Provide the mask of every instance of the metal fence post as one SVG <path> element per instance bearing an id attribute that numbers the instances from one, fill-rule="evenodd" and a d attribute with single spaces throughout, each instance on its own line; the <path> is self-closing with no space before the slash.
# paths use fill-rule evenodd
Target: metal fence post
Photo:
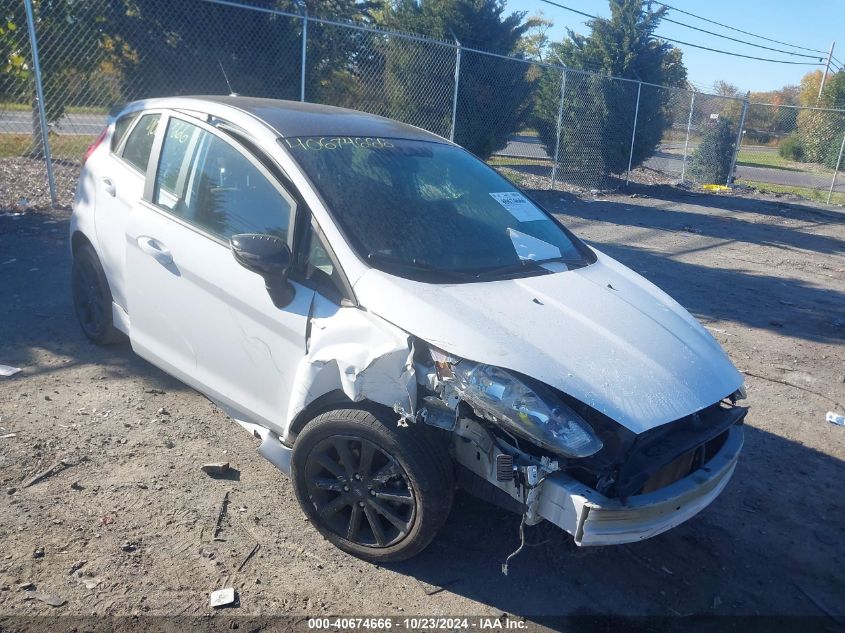
<path id="1" fill-rule="evenodd" d="M 556 136 L 555 153 L 553 159 L 553 165 L 551 183 L 551 188 L 554 189 L 556 184 L 556 178 L 557 174 L 562 122 L 566 81 L 566 67 L 561 67 L 561 82 L 560 99 L 556 127 Z"/>
<path id="2" fill-rule="evenodd" d="M 302 45 L 301 54 L 301 74 L 300 97 L 301 102 L 305 101 L 306 69 L 307 34 L 308 24 L 308 18 L 307 7 L 303 7 Z"/>
<path id="3" fill-rule="evenodd" d="M 40 63 L 37 42 L 34 17 L 31 0 L 24 0 L 30 40 L 32 56 L 38 113 L 49 189 L 52 207 L 57 206 L 57 197 L 47 123 Z"/>
<path id="4" fill-rule="evenodd" d="M 640 101 L 642 82 L 638 82 L 638 87 L 637 96 L 633 126 L 630 150 L 628 168 L 626 178 L 626 187 L 629 183 L 632 164 L 634 147 L 635 143 L 636 131 Z"/>
<path id="5" fill-rule="evenodd" d="M 745 99 L 744 99 L 740 118 L 737 139 L 733 156 L 725 185 L 730 185 L 733 178 L 734 173 L 739 152 L 740 152 L 743 134 L 744 124 L 749 103 L 748 96 L 747 94 Z"/>
<path id="6" fill-rule="evenodd" d="M 695 99 L 695 93 L 693 92 L 691 97 L 690 108 L 686 133 L 682 166 L 681 183 L 683 183 L 685 179 L 685 170 L 688 151 L 689 140 L 694 109 Z"/>
<path id="7" fill-rule="evenodd" d="M 461 58 L 461 51 L 462 47 L 460 42 L 455 37 L 456 49 L 456 60 L 454 78 L 453 105 L 452 110 L 452 117 L 450 133 L 450 140 L 454 142 L 456 127 L 457 107 L 458 101 Z"/>
<path id="8" fill-rule="evenodd" d="M 843 154 L 843 150 L 845 150 L 845 134 L 843 134 L 843 140 L 840 146 L 840 149 L 833 177 L 829 191 L 827 199 L 827 204 L 830 204 L 832 195 L 835 185 L 839 169 Z"/>

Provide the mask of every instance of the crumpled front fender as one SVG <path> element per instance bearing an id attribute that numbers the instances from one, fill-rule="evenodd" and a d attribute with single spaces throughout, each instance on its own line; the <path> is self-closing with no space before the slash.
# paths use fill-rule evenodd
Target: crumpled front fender
<path id="1" fill-rule="evenodd" d="M 310 404 L 318 398 L 330 392 L 340 390 L 353 402 L 371 401 L 396 409 L 400 407 L 405 411 L 413 413 L 417 395 L 417 385 L 413 362 L 413 345 L 408 334 L 378 316 L 356 307 L 339 307 L 318 296 L 315 299 L 310 320 L 310 332 L 307 343 L 307 351 L 297 368 L 293 383 L 284 438 L 289 441 L 291 423 Z"/>

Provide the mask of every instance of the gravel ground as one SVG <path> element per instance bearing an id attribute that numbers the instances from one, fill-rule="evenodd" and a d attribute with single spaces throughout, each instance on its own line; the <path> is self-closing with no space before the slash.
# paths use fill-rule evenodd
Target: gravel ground
<path id="1" fill-rule="evenodd" d="M 564 192 L 534 192 L 577 233 L 667 290 L 706 325 L 748 378 L 749 403 L 745 451 L 731 483 L 719 499 L 693 520 L 659 537 L 631 546 L 577 549 L 566 535 L 544 524 L 527 530 L 530 546 L 512 562 L 510 576 L 500 574 L 500 562 L 517 546 L 519 519 L 461 494 L 440 537 L 418 559 L 397 565 L 376 567 L 341 553 L 322 540 L 298 509 L 289 482 L 255 453 L 256 442 L 201 396 L 133 355 L 127 343 L 105 348 L 88 344 L 75 324 L 69 300 L 67 211 L 0 209 L 0 363 L 23 369 L 0 382 L 0 631 L 66 625 L 70 620 L 26 620 L 30 616 L 181 616 L 197 628 L 229 625 L 226 613 L 257 618 L 254 630 L 266 630 L 278 615 L 302 617 L 324 615 L 507 615 L 537 627 L 563 628 L 573 615 L 596 630 L 618 630 L 618 620 L 593 620 L 593 616 L 772 616 L 763 629 L 835 629 L 845 623 L 845 495 L 845 429 L 824 421 L 827 410 L 845 410 L 845 215 L 812 206 L 730 196 L 702 195 L 671 188 L 640 187 L 634 195 L 578 198 Z M 40 200 L 12 175 L 27 173 L 8 161 L 0 164 L 2 200 Z M 211 615 L 207 593 L 226 585 L 238 589 L 240 608 Z M 208 461 L 229 461 L 236 470 L 230 479 L 210 479 L 198 467 Z M 211 532 L 226 492 L 229 501 L 219 541 Z M 29 486 L 30 479 L 50 468 L 52 473 Z M 668 619 L 659 628 L 671 631 L 676 620 Z M 623 620 L 628 629 L 644 621 Z"/>
<path id="2" fill-rule="evenodd" d="M 0 212 L 24 211 L 29 209 L 46 211 L 50 208 L 50 193 L 46 179 L 44 162 L 38 159 L 16 158 L 0 157 Z M 53 164 L 58 199 L 61 207 L 69 209 L 72 200 L 79 172 L 79 163 L 56 160 Z"/>

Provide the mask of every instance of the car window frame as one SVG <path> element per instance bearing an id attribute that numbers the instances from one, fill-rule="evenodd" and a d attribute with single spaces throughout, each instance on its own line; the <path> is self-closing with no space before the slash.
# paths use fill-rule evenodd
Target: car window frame
<path id="1" fill-rule="evenodd" d="M 243 147 L 265 166 L 297 202 L 301 211 L 297 219 L 293 237 L 291 278 L 302 285 L 318 292 L 327 299 L 343 307 L 357 307 L 358 303 L 351 283 L 334 249 L 311 209 L 285 169 L 260 146 L 260 142 L 239 126 L 218 116 L 208 116 L 211 124 Z M 309 240 L 313 234 L 323 242 L 327 254 L 338 274 L 338 280 L 341 287 L 336 289 L 341 301 L 336 301 L 324 292 L 321 283 L 315 281 L 307 276 L 307 264 Z"/>
<path id="2" fill-rule="evenodd" d="M 158 135 L 158 128 L 151 148 L 146 169 L 141 169 L 137 166 L 123 158 L 123 153 L 128 139 L 142 118 L 147 115 L 159 114 L 159 125 L 165 111 L 161 109 L 150 109 L 148 110 L 138 110 L 124 113 L 115 120 L 115 125 L 118 119 L 130 116 L 134 116 L 134 120 L 124 134 L 117 147 L 113 150 L 110 149 L 110 154 L 123 165 L 129 168 L 137 174 L 143 177 L 147 177 L 149 172 L 149 167 L 152 160 Z M 112 127 L 112 135 L 114 132 L 114 127 Z"/>
<path id="3" fill-rule="evenodd" d="M 304 136 L 280 136 L 276 140 L 277 144 L 300 171 L 307 185 L 314 193 L 350 250 L 353 257 L 369 270 L 381 270 L 359 252 L 359 249 L 344 225 L 338 218 L 333 208 L 311 178 L 309 174 L 300 164 L 295 154 L 281 141 L 294 138 L 304 138 Z M 592 247 L 562 223 L 563 222 L 524 189 L 516 184 L 511 183 L 517 192 L 523 195 L 570 239 L 584 258 L 586 267 L 597 262 L 598 258 Z M 483 160 L 462 146 L 445 139 L 422 139 L 399 135 L 380 137 L 390 141 L 416 141 L 453 147 L 486 164 Z M 452 280 L 447 281 L 423 282 L 432 285 L 445 285 L 457 283 L 489 283 L 501 280 L 497 278 L 485 279 L 469 279 L 459 282 Z M 527 271 L 521 276 L 514 279 L 524 279 L 545 273 L 539 271 Z M 380 271 L 392 276 L 402 277 L 394 272 Z M 490 169 L 496 171 L 501 178 L 505 177 L 490 165 L 485 165 Z M 342 278 L 347 279 L 345 273 Z"/>
<path id="4" fill-rule="evenodd" d="M 326 238 L 313 213 L 295 185 L 289 178 L 281 165 L 260 147 L 259 142 L 248 135 L 237 125 L 220 117 L 201 116 L 178 110 L 153 109 L 140 111 L 135 123 L 145 113 L 160 113 L 161 117 L 151 151 L 150 161 L 144 174 L 145 180 L 143 195 L 139 202 L 146 208 L 157 213 L 187 229 L 213 241 L 231 251 L 230 242 L 176 216 L 169 210 L 153 202 L 156 178 L 167 128 L 171 118 L 177 118 L 209 131 L 222 139 L 243 155 L 251 156 L 253 161 L 259 163 L 262 175 L 267 176 L 273 186 L 285 192 L 296 203 L 291 213 L 291 222 L 287 240 L 292 252 L 292 265 L 289 276 L 291 280 L 313 291 L 320 292 L 318 285 L 306 277 L 306 267 L 300 264 L 308 254 L 302 254 L 310 226 L 314 226 L 327 248 L 328 255 L 339 272 L 341 301 L 339 305 L 354 307 L 358 305 L 350 282 L 330 242 Z M 229 130 L 219 129 L 209 123 L 210 119 L 225 126 L 230 126 Z M 261 164 L 263 159 L 278 170 L 278 174 L 274 174 L 273 170 Z M 246 143 L 240 142 L 237 134 L 244 134 Z M 230 133 L 232 129 L 239 130 L 235 135 Z M 261 154 L 261 158 L 254 155 L 257 151 Z"/>
<path id="5" fill-rule="evenodd" d="M 122 149 L 128 135 L 134 128 L 143 111 L 130 111 L 115 118 L 111 125 L 111 134 L 109 140 L 109 145 L 110 153 L 116 157 L 121 159 Z M 122 137 L 118 141 L 116 145 L 114 142 L 114 136 L 116 132 L 118 122 L 125 119 L 130 119 L 129 124 Z"/>
<path id="6" fill-rule="evenodd" d="M 230 241 L 176 215 L 168 208 L 155 202 L 155 187 L 167 130 L 171 120 L 176 119 L 195 126 L 224 142 L 256 168 L 259 172 L 279 194 L 292 205 L 288 222 L 286 242 L 293 252 L 295 241 L 296 219 L 302 207 L 299 197 L 292 194 L 284 184 L 254 156 L 250 150 L 239 143 L 231 136 L 226 134 L 198 117 L 178 111 L 165 111 L 162 115 L 154 142 L 146 176 L 143 200 L 148 206 L 163 214 L 168 218 L 208 238 L 230 250 Z M 191 158 L 186 155 L 185 160 Z"/>

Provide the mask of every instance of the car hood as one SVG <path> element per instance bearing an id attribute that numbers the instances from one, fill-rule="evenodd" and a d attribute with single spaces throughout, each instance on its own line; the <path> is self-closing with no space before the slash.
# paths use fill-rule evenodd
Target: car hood
<path id="1" fill-rule="evenodd" d="M 353 287 L 361 306 L 404 330 L 456 356 L 520 372 L 552 386 L 593 407 L 637 434 L 696 412 L 735 392 L 744 381 L 714 338 L 676 302 L 651 283 L 598 250 L 596 262 L 584 268 L 518 279 L 462 284 L 432 284 L 413 281 L 370 268 Z"/>

